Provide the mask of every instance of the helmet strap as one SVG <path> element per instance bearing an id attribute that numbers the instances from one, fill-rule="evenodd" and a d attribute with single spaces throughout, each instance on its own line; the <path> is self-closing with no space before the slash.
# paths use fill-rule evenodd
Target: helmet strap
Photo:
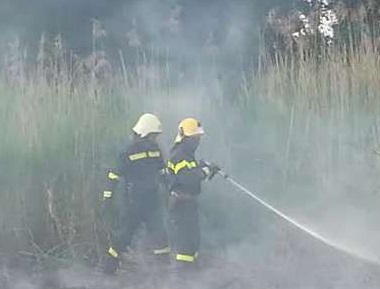
<path id="1" fill-rule="evenodd" d="M 179 134 L 182 138 L 183 137 L 185 136 L 183 128 L 181 128 L 183 127 L 179 128 Z"/>

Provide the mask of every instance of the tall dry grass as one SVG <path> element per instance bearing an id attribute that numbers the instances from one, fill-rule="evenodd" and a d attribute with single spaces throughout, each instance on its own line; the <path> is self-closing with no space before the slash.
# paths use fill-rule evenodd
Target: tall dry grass
<path id="1" fill-rule="evenodd" d="M 79 256 L 89 258 L 95 257 L 100 249 L 98 242 L 97 213 L 99 197 L 107 167 L 113 164 L 115 151 L 119 150 L 130 130 L 132 123 L 141 109 L 143 98 L 149 95 L 155 95 L 159 90 L 165 96 L 168 92 L 161 76 L 168 67 L 158 69 L 150 63 L 148 54 L 135 68 L 127 67 L 120 51 L 120 62 L 112 66 L 103 51 L 95 49 L 88 58 L 80 58 L 64 49 L 61 38 L 47 40 L 43 35 L 37 59 L 31 61 L 17 38 L 9 45 L 0 79 L 1 108 L 0 177 L 2 200 L 0 204 L 1 252 L 12 252 L 38 260 L 52 256 Z"/>
<path id="2" fill-rule="evenodd" d="M 135 56 L 141 61 L 129 66 L 121 50 L 117 64 L 109 62 L 105 53 L 97 47 L 97 38 L 92 53 L 85 59 L 65 50 L 60 37 L 51 41 L 43 37 L 37 59 L 32 61 L 17 39 L 10 44 L 0 79 L 0 129 L 1 133 L 0 152 L 0 191 L 2 200 L 0 204 L 0 252 L 12 252 L 40 260 L 48 256 L 94 258 L 101 252 L 96 216 L 96 212 L 103 179 L 103 173 L 112 162 L 115 150 L 122 143 L 138 113 L 143 107 L 144 98 L 157 96 L 158 102 L 173 97 L 176 84 L 172 75 L 176 73 L 168 61 L 155 61 L 154 57 L 141 51 Z M 312 53 L 290 54 L 269 59 L 262 57 L 260 69 L 248 77 L 243 78 L 240 93 L 235 95 L 233 107 L 226 100 L 222 111 L 214 115 L 223 118 L 232 110 L 245 122 L 253 122 L 259 106 L 264 103 L 269 114 L 262 119 L 280 118 L 279 135 L 285 134 L 284 152 L 281 158 L 281 176 L 275 190 L 281 188 L 286 191 L 294 166 L 301 173 L 306 158 L 299 154 L 298 159 L 292 158 L 293 131 L 301 127 L 304 131 L 305 145 L 316 144 L 318 148 L 317 153 L 324 162 L 325 170 L 319 178 L 328 185 L 329 172 L 334 168 L 335 151 L 343 151 L 345 130 L 337 143 L 330 144 L 322 135 L 325 130 L 321 130 L 321 138 L 308 134 L 315 125 L 325 126 L 327 121 L 331 128 L 349 125 L 351 133 L 359 139 L 368 140 L 367 132 L 362 132 L 363 115 L 372 115 L 374 133 L 369 134 L 369 147 L 375 147 L 379 140 L 378 134 L 379 90 L 379 71 L 380 57 L 370 44 L 362 40 L 354 48 L 336 47 L 317 55 Z M 227 130 L 223 127 L 217 130 L 222 134 L 221 138 L 230 141 L 232 134 L 237 136 L 241 133 L 234 128 Z M 251 144 L 240 144 L 239 150 L 251 150 Z"/>
<path id="3" fill-rule="evenodd" d="M 269 135 L 276 134 L 272 141 L 279 142 L 275 149 L 278 154 L 278 163 L 273 164 L 275 169 L 279 167 L 280 173 L 275 177 L 277 185 L 273 185 L 274 198 L 287 199 L 291 194 L 293 199 L 304 200 L 305 183 L 309 183 L 310 187 L 319 186 L 318 193 L 332 193 L 334 184 L 343 183 L 336 178 L 340 169 L 343 174 L 351 175 L 353 170 L 348 164 L 354 158 L 360 159 L 360 166 L 363 171 L 369 167 L 375 176 L 378 172 L 378 157 L 380 120 L 379 115 L 380 102 L 379 81 L 380 55 L 371 41 L 363 36 L 355 42 L 352 40 L 342 46 L 337 45 L 316 51 L 308 48 L 269 57 L 263 53 L 260 59 L 259 70 L 243 81 L 239 101 L 244 115 L 251 115 L 250 121 L 255 122 L 256 107 L 267 107 L 261 113 L 266 115 L 268 123 L 267 127 L 274 126 L 272 131 L 263 129 L 263 133 Z M 357 177 L 358 185 L 366 177 Z M 361 191 L 358 191 L 354 199 L 359 200 Z M 368 184 L 368 179 L 366 185 L 375 186 L 375 182 Z M 297 196 L 296 190 L 300 190 Z"/>

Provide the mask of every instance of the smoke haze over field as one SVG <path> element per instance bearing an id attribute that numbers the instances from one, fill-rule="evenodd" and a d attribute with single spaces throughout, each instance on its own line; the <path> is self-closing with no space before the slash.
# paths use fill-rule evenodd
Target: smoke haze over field
<path id="1" fill-rule="evenodd" d="M 122 132 L 141 113 L 147 111 L 157 113 L 163 121 L 164 131 L 162 142 L 167 153 L 176 133 L 178 121 L 187 116 L 199 117 L 206 132 L 199 151 L 199 157 L 216 161 L 233 177 L 274 206 L 332 241 L 350 249 L 352 255 L 328 247 L 278 218 L 220 178 L 204 185 L 204 192 L 200 197 L 203 233 L 201 259 L 202 271 L 193 289 L 235 288 L 296 289 L 328 288 L 341 289 L 379 289 L 380 267 L 354 255 L 363 255 L 371 259 L 380 259 L 378 220 L 380 216 L 380 158 L 375 154 L 380 138 L 378 113 L 369 113 L 359 105 L 351 107 L 343 96 L 327 110 L 314 111 L 311 96 L 302 103 L 293 99 L 293 95 L 258 95 L 255 90 L 260 80 L 249 74 L 259 51 L 259 31 L 268 10 L 273 7 L 292 8 L 297 1 L 272 0 L 268 1 L 256 0 L 162 0 L 0 0 L 0 43 L 18 34 L 22 43 L 34 53 L 38 50 L 41 33 L 60 34 L 69 49 L 86 56 L 92 53 L 93 19 L 99 20 L 107 35 L 106 40 L 100 40 L 97 49 L 102 50 L 120 66 L 119 49 L 124 53 L 129 69 L 141 49 L 150 51 L 157 63 L 138 63 L 143 69 L 130 72 L 133 80 L 121 87 L 108 87 L 99 93 L 96 86 L 60 87 L 44 87 L 22 82 L 20 92 L 17 85 L 7 87 L 7 80 L 0 79 L 0 98 L 5 104 L 0 112 L 6 123 L 4 149 L 11 151 L 3 158 L 13 165 L 12 158 L 17 158 L 22 168 L 14 173 L 5 165 L 0 163 L 0 181 L 11 179 L 4 190 L 8 197 L 13 191 L 24 209 L 25 200 L 36 199 L 40 209 L 30 208 L 31 214 L 15 212 L 3 202 L 5 209 L 27 223 L 44 206 L 32 194 L 56 193 L 60 197 L 71 196 L 62 203 L 70 208 L 65 216 L 71 223 L 76 221 L 71 202 L 77 204 L 87 197 L 92 200 L 85 207 L 92 214 L 92 208 L 100 181 L 90 174 L 98 176 L 108 167 L 108 155 L 113 155 L 116 141 L 120 141 Z M 143 274 L 128 278 L 127 274 L 115 279 L 106 278 L 78 265 L 71 268 L 45 272 L 40 259 L 29 261 L 43 273 L 24 275 L 5 267 L 1 271 L 13 289 L 23 289 L 84 287 L 90 289 L 111 288 L 145 288 L 157 284 Z M 266 84 L 275 92 L 277 86 L 286 89 L 287 77 L 278 81 L 275 74 L 274 81 Z M 312 95 L 313 91 L 305 88 L 296 92 Z M 25 182 L 15 178 L 25 172 Z M 80 179 L 69 184 L 71 174 Z M 33 241 L 44 240 L 45 236 L 34 236 Z M 29 185 L 36 178 L 35 188 Z M 141 269 L 147 271 L 151 269 L 149 265 Z M 3 177 L 8 173 L 15 179 Z M 131 280 L 141 287 L 130 285 Z M 120 79 L 116 78 L 115 84 L 120 85 Z M 166 81 L 164 86 L 157 79 Z"/>
<path id="2" fill-rule="evenodd" d="M 309 127 L 305 120 L 304 112 L 295 111 L 291 137 L 288 128 L 293 114 L 276 112 L 277 117 L 273 117 L 272 108 L 264 104 L 256 103 L 256 112 L 251 115 L 243 115 L 232 108 L 215 108 L 210 100 L 206 98 L 202 90 L 186 87 L 171 99 L 160 96 L 153 97 L 142 104 L 146 111 L 154 111 L 162 117 L 166 129 L 162 140 L 167 149 L 174 136 L 176 123 L 184 115 L 199 115 L 206 130 L 206 135 L 200 148 L 199 157 L 205 156 L 217 161 L 235 178 L 269 202 L 328 239 L 349 248 L 353 255 L 338 251 L 323 244 L 279 219 L 220 179 L 204 185 L 205 192 L 201 197 L 203 233 L 201 260 L 203 267 L 192 287 L 197 289 L 224 288 L 271 288 L 291 289 L 298 288 L 377 289 L 380 283 L 378 266 L 356 257 L 355 254 L 364 255 L 372 259 L 380 256 L 378 245 L 380 238 L 377 228 L 379 195 L 376 191 L 380 184 L 377 177 L 378 163 L 364 147 L 369 148 L 374 144 L 367 142 L 365 135 L 344 124 L 340 127 L 311 113 Z M 117 278 L 106 278 L 86 268 L 77 267 L 39 274 L 34 277 L 14 275 L 10 274 L 10 280 L 15 280 L 15 289 L 51 288 L 53 283 L 58 288 L 82 287 L 94 289 L 107 288 L 136 288 L 136 283 L 143 288 L 167 283 L 169 278 L 163 280 L 153 276 L 148 262 L 141 268 L 142 274 L 124 272 Z M 360 132 L 371 128 L 372 120 L 363 115 Z M 228 124 L 219 120 L 227 116 Z M 175 288 L 166 284 L 163 288 Z M 284 182 L 284 172 L 288 174 Z"/>
<path id="3" fill-rule="evenodd" d="M 23 39 L 37 43 L 43 32 L 61 34 L 71 49 L 83 53 L 92 49 L 91 35 L 92 31 L 91 23 L 93 19 L 97 19 L 103 23 L 108 34 L 108 48 L 116 50 L 127 46 L 128 41 L 127 36 L 131 31 L 135 30 L 140 39 L 141 43 L 145 47 L 154 47 L 171 48 L 178 52 L 185 48 L 193 54 L 198 53 L 206 43 L 215 45 L 223 49 L 231 50 L 235 53 L 247 49 L 249 53 L 257 51 L 258 24 L 262 24 L 268 10 L 272 7 L 284 5 L 284 1 L 274 0 L 264 2 L 260 1 L 240 0 L 236 1 L 216 0 L 203 1 L 199 0 L 185 1 L 166 0 L 162 1 L 152 0 L 115 0 L 111 1 L 101 0 L 56 0 L 52 1 L 38 0 L 30 1 L 14 0 L 3 0 L 0 4 L 1 29 L 6 35 L 17 34 Z"/>

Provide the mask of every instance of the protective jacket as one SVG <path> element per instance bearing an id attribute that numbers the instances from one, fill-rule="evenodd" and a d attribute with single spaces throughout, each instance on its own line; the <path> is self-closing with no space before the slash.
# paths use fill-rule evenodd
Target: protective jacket
<path id="1" fill-rule="evenodd" d="M 125 151 L 120 154 L 117 164 L 116 169 L 110 170 L 108 174 L 107 189 L 105 190 L 110 192 L 110 194 L 103 196 L 106 198 L 114 193 L 116 187 L 122 177 L 128 185 L 133 186 L 133 192 L 138 193 L 143 193 L 147 191 L 155 190 L 157 188 L 159 173 L 163 169 L 164 165 L 162 154 L 156 142 L 148 138 L 136 138 L 127 148 Z"/>
<path id="2" fill-rule="evenodd" d="M 189 194 L 195 196 L 199 195 L 201 192 L 201 183 L 207 176 L 198 162 L 195 158 L 195 152 L 197 148 L 198 143 L 192 138 L 186 138 L 181 142 L 176 144 L 172 149 L 170 157 L 167 165 L 169 174 L 168 182 L 169 182 L 170 191 L 179 194 Z"/>

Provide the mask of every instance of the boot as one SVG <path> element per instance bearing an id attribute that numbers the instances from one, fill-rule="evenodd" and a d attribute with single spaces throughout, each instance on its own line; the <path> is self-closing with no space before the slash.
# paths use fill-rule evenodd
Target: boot
<path id="1" fill-rule="evenodd" d="M 103 272 L 107 275 L 115 275 L 120 266 L 120 259 L 118 258 L 116 258 L 108 254 L 107 254 L 103 262 Z"/>
<path id="2" fill-rule="evenodd" d="M 165 254 L 154 255 L 154 264 L 159 267 L 163 266 L 164 267 L 169 267 L 171 262 L 171 257 L 169 253 Z"/>

